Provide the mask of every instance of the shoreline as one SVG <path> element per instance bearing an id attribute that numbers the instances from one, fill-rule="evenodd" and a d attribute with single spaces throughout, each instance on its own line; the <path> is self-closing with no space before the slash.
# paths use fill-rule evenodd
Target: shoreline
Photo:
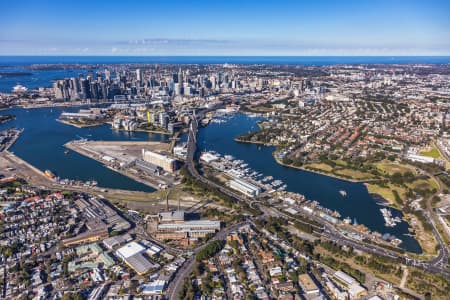
<path id="1" fill-rule="evenodd" d="M 28 105 L 24 104 L 10 105 L 12 106 L 4 107 L 0 108 L 0 111 L 14 109 L 14 108 L 31 109 L 49 108 L 70 107 L 92 106 L 107 104 L 109 103 L 114 104 L 114 102 L 102 102 L 90 103 L 78 102 L 70 103 L 60 102 L 62 103 L 55 102 L 43 104 L 32 104 Z"/>
<path id="2" fill-rule="evenodd" d="M 277 151 L 275 151 L 271 154 L 277 163 L 285 167 L 296 169 L 308 172 L 330 177 L 341 180 L 354 183 L 366 183 L 366 181 L 359 180 L 341 177 L 337 175 L 330 173 L 323 172 L 314 170 L 308 169 L 304 167 L 300 166 L 289 165 L 284 163 L 278 158 L 276 156 Z"/>
<path id="3" fill-rule="evenodd" d="M 304 167 L 300 166 L 289 165 L 284 163 L 278 158 L 277 158 L 276 154 L 279 150 L 275 150 L 272 154 L 273 157 L 277 163 L 285 167 L 291 168 L 304 171 L 318 174 L 330 177 L 337 179 L 354 183 L 366 183 L 367 181 L 348 178 L 337 175 L 316 170 L 309 169 Z M 249 141 L 237 138 L 234 138 L 234 141 L 241 143 L 245 143 L 254 144 L 260 145 L 268 147 L 277 147 L 276 145 L 268 144 L 263 142 L 255 141 Z"/>
<path id="4" fill-rule="evenodd" d="M 277 150 L 272 153 L 272 156 L 276 162 L 280 165 L 284 167 L 300 170 L 307 172 L 318 174 L 324 176 L 326 176 L 340 180 L 353 183 L 361 183 L 367 188 L 370 181 L 359 180 L 341 177 L 337 175 L 330 173 L 323 172 L 315 170 L 308 169 L 304 167 L 285 164 L 276 156 Z M 405 215 L 401 209 L 395 206 L 395 202 L 385 198 L 381 195 L 376 193 L 369 193 L 375 201 L 380 202 L 384 202 L 379 204 L 382 206 L 387 207 L 398 210 L 402 213 L 403 217 L 402 219 L 406 222 Z M 237 142 L 255 144 L 264 146 L 277 147 L 273 145 L 268 145 L 261 142 L 247 141 L 237 138 L 233 139 Z M 377 198 L 379 199 L 375 199 L 374 196 Z M 382 199 L 382 201 L 379 200 Z"/>
<path id="5" fill-rule="evenodd" d="M 401 213 L 402 218 L 402 222 L 405 222 L 407 224 L 409 233 L 419 244 L 423 252 L 417 255 L 422 256 L 433 255 L 433 253 L 425 250 L 426 248 L 422 239 L 418 238 L 421 234 L 422 231 L 417 226 L 413 226 L 410 222 L 410 215 L 406 214 L 403 210 L 395 205 L 395 201 L 384 198 L 383 196 L 376 193 L 369 193 L 373 200 L 381 207 L 385 207 L 393 209 Z M 340 180 L 353 183 L 359 183 L 364 184 L 365 188 L 370 184 L 370 180 L 368 181 L 358 180 L 340 177 L 334 174 L 322 172 L 314 170 L 307 169 L 304 167 L 284 164 L 277 156 L 278 150 L 272 151 L 272 156 L 278 164 L 284 167 L 300 170 L 334 178 Z M 237 142 L 255 144 L 267 146 L 268 145 L 261 142 L 246 141 L 238 138 L 233 139 Z"/>
<path id="6" fill-rule="evenodd" d="M 89 124 L 84 125 L 76 124 L 71 123 L 63 120 L 57 119 L 56 120 L 56 121 L 66 125 L 72 126 L 78 128 L 86 128 L 91 127 L 102 126 L 107 123 L 105 122 L 101 123 Z"/>
<path id="7" fill-rule="evenodd" d="M 322 171 L 309 169 L 302 166 L 298 166 L 290 165 L 284 163 L 276 156 L 277 150 L 275 150 L 272 154 L 275 161 L 280 165 L 284 167 L 300 170 L 307 172 L 318 174 L 324 176 L 326 176 L 340 180 L 353 183 L 359 183 L 364 184 L 366 188 L 370 184 L 370 180 L 360 180 L 342 177 L 338 175 L 331 173 L 324 172 Z M 385 198 L 381 195 L 376 193 L 368 193 L 374 195 L 379 198 L 383 200 L 383 206 L 389 207 L 401 211 L 403 215 L 403 212 L 399 208 L 395 206 L 395 202 Z M 260 145 L 268 147 L 276 147 L 276 146 L 255 141 L 248 141 L 237 138 L 233 140 L 240 143 L 247 143 Z"/>
<path id="8" fill-rule="evenodd" d="M 113 168 L 113 167 L 106 165 L 103 161 L 98 158 L 92 153 L 90 153 L 86 150 L 75 146 L 77 144 L 72 141 L 69 142 L 63 145 L 66 148 L 79 154 L 96 161 L 102 165 L 110 170 L 120 174 L 129 178 L 136 181 L 146 185 L 156 190 L 161 190 L 161 187 L 158 186 L 158 184 L 153 182 L 149 180 L 144 180 L 135 175 L 130 172 L 125 171 Z"/>
<path id="9" fill-rule="evenodd" d="M 5 124 L 14 120 L 16 120 L 16 116 L 12 116 L 11 118 L 7 118 L 2 120 L 1 122 L 0 120 L 0 125 L 1 125 Z"/>
<path id="10" fill-rule="evenodd" d="M 268 147 L 276 147 L 276 145 L 264 143 L 264 142 L 255 141 L 251 141 L 245 140 L 238 138 L 234 138 L 234 141 L 241 143 L 245 143 L 261 145 Z"/>
<path id="11" fill-rule="evenodd" d="M 82 102 L 52 102 L 52 104 L 47 103 L 42 105 L 36 104 L 28 105 L 22 104 L 10 107 L 10 108 L 19 107 L 26 109 L 48 108 L 59 107 L 70 107 L 89 106 L 93 106 L 111 103 L 112 104 L 114 104 L 114 102 L 106 101 L 108 102 L 103 101 L 105 102 L 88 103 Z"/>
<path id="12" fill-rule="evenodd" d="M 153 133 L 166 135 L 170 136 L 171 135 L 173 135 L 168 132 L 153 130 L 138 129 L 130 131 L 129 130 L 121 129 L 117 129 L 113 128 L 113 130 L 115 130 L 127 132 L 140 132 Z"/>
<path id="13" fill-rule="evenodd" d="M 129 190 L 111 187 L 97 186 L 64 185 L 59 184 L 46 176 L 44 172 L 33 165 L 11 152 L 7 151 L 2 151 L 0 154 L 0 161 L 2 165 L 12 166 L 16 169 L 8 174 L 13 174 L 27 181 L 27 183 L 34 186 L 63 191 L 81 192 L 88 193 L 107 199 L 110 203 L 114 203 L 118 201 L 132 202 L 135 201 L 145 201 L 154 191 L 150 192 L 135 190 Z M 141 200 L 135 200 L 137 196 Z"/>
<path id="14" fill-rule="evenodd" d="M 8 151 L 16 142 L 22 133 L 23 133 L 24 129 L 23 127 L 22 129 L 18 130 L 18 131 L 14 138 L 10 141 L 8 143 L 4 149 L 2 150 L 4 151 Z"/>
<path id="15" fill-rule="evenodd" d="M 307 169 L 303 167 L 301 167 L 283 164 L 281 160 L 279 160 L 276 156 L 274 151 L 273 156 L 276 162 L 285 167 L 287 167 L 304 171 L 326 176 L 340 180 L 341 180 L 353 183 L 359 183 L 363 184 L 366 188 L 367 189 L 370 183 L 366 181 L 343 178 L 333 174 L 318 171 Z M 368 192 L 376 202 L 380 204 L 380 206 L 382 206 L 392 208 L 397 210 L 401 212 L 404 218 L 405 215 L 401 209 L 395 206 L 395 202 L 385 198 L 381 195 L 376 193 L 372 193 Z M 379 202 L 383 202 L 384 203 L 379 203 Z M 382 201 L 379 200 L 382 199 Z M 377 198 L 379 199 L 374 199 Z"/>

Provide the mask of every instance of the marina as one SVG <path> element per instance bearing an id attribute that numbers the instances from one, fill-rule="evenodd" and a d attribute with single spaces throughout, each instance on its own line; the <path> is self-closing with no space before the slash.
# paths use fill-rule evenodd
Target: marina
<path id="1" fill-rule="evenodd" d="M 24 129 L 20 136 L 8 150 L 42 171 L 47 169 L 52 171 L 56 176 L 60 177 L 63 183 L 78 185 L 83 185 L 87 182 L 93 180 L 97 181 L 99 187 L 134 191 L 151 192 L 155 189 L 109 169 L 101 163 L 74 152 L 64 154 L 68 149 L 63 145 L 72 140 L 78 140 L 85 141 L 89 140 L 132 141 L 167 141 L 167 136 L 152 133 L 111 131 L 108 124 L 94 127 L 80 128 L 63 124 L 56 121 L 63 111 L 70 112 L 79 111 L 79 107 L 55 107 L 51 108 L 37 108 L 33 109 L 15 108 L 3 111 L 7 114 L 14 114 L 17 118 L 5 124 L 0 125 L 0 131 L 12 127 Z M 47 142 L 41 141 L 44 136 Z"/>
<path id="2" fill-rule="evenodd" d="M 351 220 L 359 220 L 356 224 L 363 230 L 369 230 L 381 238 L 386 234 L 396 239 L 397 243 L 400 239 L 399 247 L 414 252 L 420 253 L 422 249 L 414 237 L 410 236 L 409 225 L 403 220 L 393 227 L 386 227 L 384 217 L 380 214 L 374 214 L 373 211 L 379 211 L 379 207 L 375 198 L 369 194 L 364 184 L 351 182 L 311 172 L 285 167 L 277 163 L 273 158 L 274 146 L 262 146 L 257 144 L 236 142 L 234 138 L 245 132 L 258 130 L 257 122 L 264 119 L 259 115 L 249 115 L 238 112 L 231 116 L 227 116 L 228 122 L 222 123 L 211 123 L 206 127 L 200 129 L 198 138 L 199 154 L 207 152 L 217 156 L 217 154 L 229 161 L 239 161 L 234 164 L 247 164 L 246 168 L 238 170 L 237 175 L 249 176 L 251 180 L 257 180 L 269 188 L 266 192 L 271 191 L 278 192 L 272 184 L 274 180 L 282 181 L 281 187 L 286 186 L 284 191 L 302 195 L 310 201 L 315 201 L 322 207 L 327 209 L 331 212 L 335 211 L 344 216 L 349 216 Z M 242 170 L 250 167 L 251 173 L 242 174 Z M 345 191 L 344 197 L 340 191 Z M 396 214 L 402 214 L 396 210 Z"/>
<path id="3" fill-rule="evenodd" d="M 264 191 L 270 193 L 277 191 L 283 191 L 288 187 L 280 180 L 273 180 L 273 176 L 267 176 L 250 168 L 249 165 L 242 160 L 235 159 L 232 155 L 222 155 L 214 151 L 205 151 L 200 154 L 200 161 L 208 164 L 215 169 L 227 175 L 232 179 L 237 178 L 244 180 L 251 184 L 258 186 Z"/>
<path id="4" fill-rule="evenodd" d="M 392 212 L 387 208 L 381 208 L 380 211 L 382 214 L 385 221 L 385 226 L 388 227 L 395 227 L 398 223 L 402 222 L 401 218 L 392 216 Z"/>
<path id="5" fill-rule="evenodd" d="M 262 189 L 263 193 L 290 192 L 302 195 L 307 199 L 313 199 L 322 207 L 357 220 L 371 230 L 383 234 L 387 233 L 402 240 L 400 247 L 413 252 L 421 252 L 421 248 L 415 239 L 409 235 L 408 224 L 403 221 L 392 227 L 386 227 L 382 214 L 373 214 L 379 207 L 364 185 L 341 180 L 318 174 L 280 166 L 273 158 L 272 154 L 276 148 L 252 144 L 235 142 L 234 138 L 243 132 L 258 130 L 257 122 L 261 120 L 261 116 L 238 113 L 222 117 L 228 121 L 220 123 L 212 123 L 199 130 L 198 141 L 199 153 L 208 152 L 219 154 L 231 169 L 235 169 L 237 175 Z M 24 128 L 23 133 L 9 150 L 41 170 L 49 169 L 69 184 L 82 184 L 93 180 L 97 181 L 98 187 L 124 189 L 150 192 L 156 189 L 109 169 L 101 163 L 72 151 L 67 155 L 63 152 L 67 150 L 63 145 L 72 140 L 137 141 L 168 141 L 167 136 L 154 133 L 111 131 L 108 124 L 95 127 L 78 128 L 60 123 L 56 121 L 64 108 L 55 107 L 31 109 L 16 108 L 7 110 L 4 113 L 17 115 L 16 119 L 0 126 L 0 130 L 10 127 Z M 79 111 L 78 107 L 64 109 L 64 111 Z M 340 190 L 346 191 L 347 195 L 344 202 Z M 47 143 L 41 142 L 44 135 Z M 280 181 L 272 185 L 276 179 Z M 40 124 L 39 128 L 34 124 Z"/>
<path id="6" fill-rule="evenodd" d="M 357 222 L 355 217 L 353 221 L 348 217 L 342 220 L 341 215 L 337 210 L 333 210 L 323 206 L 318 201 L 307 199 L 302 193 L 288 192 L 285 191 L 288 186 L 282 181 L 271 176 L 267 176 L 250 168 L 249 164 L 228 154 L 222 155 L 215 151 L 203 151 L 200 155 L 200 162 L 218 171 L 218 174 L 226 176 L 228 181 L 226 184 L 231 188 L 238 191 L 248 197 L 261 199 L 265 196 L 270 195 L 269 198 L 272 205 L 280 206 L 280 209 L 292 215 L 304 214 L 317 216 L 335 225 L 348 236 L 357 240 L 369 239 L 395 246 L 399 246 L 403 241 L 392 234 L 369 230 L 366 226 Z M 387 227 L 392 227 L 402 220 L 397 217 L 393 218 L 390 211 L 384 208 L 382 211 L 386 221 Z M 347 197 L 346 191 L 340 190 L 341 197 Z M 277 204 L 277 200 L 282 204 Z"/>

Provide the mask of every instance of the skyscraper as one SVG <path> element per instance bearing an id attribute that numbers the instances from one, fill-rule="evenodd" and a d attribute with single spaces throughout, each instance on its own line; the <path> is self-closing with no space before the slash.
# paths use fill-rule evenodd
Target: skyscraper
<path id="1" fill-rule="evenodd" d="M 141 69 L 136 69 L 136 79 L 139 81 L 143 80 L 142 79 Z"/>
<path id="2" fill-rule="evenodd" d="M 110 81 L 110 71 L 107 69 L 106 68 L 104 74 L 105 72 L 105 80 Z"/>
<path id="3" fill-rule="evenodd" d="M 178 72 L 178 83 L 181 85 L 183 82 L 183 75 L 181 69 L 181 67 Z"/>
<path id="4" fill-rule="evenodd" d="M 173 81 L 174 83 L 178 83 L 178 73 L 176 72 L 175 71 L 172 75 Z"/>
<path id="5" fill-rule="evenodd" d="M 89 81 L 88 80 L 83 78 L 82 80 L 81 78 L 81 89 L 82 97 L 85 99 L 90 99 L 91 97 Z"/>

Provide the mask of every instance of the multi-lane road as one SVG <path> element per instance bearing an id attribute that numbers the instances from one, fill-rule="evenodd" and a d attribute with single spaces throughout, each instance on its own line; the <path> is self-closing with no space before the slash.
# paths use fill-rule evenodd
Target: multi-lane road
<path id="1" fill-rule="evenodd" d="M 194 250 L 192 255 L 187 259 L 177 272 L 175 276 L 168 286 L 166 295 L 169 300 L 177 299 L 184 282 L 184 279 L 188 277 L 192 271 L 195 265 L 196 254 L 209 244 L 204 244 Z M 249 220 L 244 222 L 238 223 L 231 226 L 218 232 L 215 236 L 211 241 L 220 240 L 225 240 L 228 234 L 239 229 L 241 227 L 252 224 Z"/>
<path id="2" fill-rule="evenodd" d="M 345 245 L 364 252 L 401 260 L 406 265 L 419 267 L 429 272 L 437 273 L 450 278 L 450 274 L 445 267 L 449 254 L 446 244 L 442 241 L 438 232 L 432 219 L 431 220 L 434 232 L 441 248 L 437 256 L 429 260 L 424 260 L 414 259 L 385 248 L 378 246 L 351 239 L 343 234 L 331 224 L 318 217 L 310 216 L 314 221 L 318 222 L 323 226 L 323 230 L 320 235 L 341 245 Z M 194 158 L 196 150 L 198 125 L 197 118 L 192 116 L 188 138 L 187 149 L 186 166 L 189 173 L 196 179 L 203 183 L 213 187 L 236 200 L 248 203 L 248 199 L 242 195 L 234 192 L 223 186 L 209 180 L 199 174 L 194 164 Z M 195 250 L 193 255 L 185 262 L 169 285 L 167 295 L 169 299 L 176 299 L 181 288 L 185 278 L 191 273 L 195 263 L 195 254 L 202 249 L 205 245 Z M 251 220 L 234 225 L 217 233 L 213 240 L 222 240 L 226 238 L 227 234 L 246 224 L 251 224 Z M 284 213 L 273 207 L 265 209 L 258 205 L 264 214 L 263 216 L 272 215 L 294 220 L 295 218 Z"/>

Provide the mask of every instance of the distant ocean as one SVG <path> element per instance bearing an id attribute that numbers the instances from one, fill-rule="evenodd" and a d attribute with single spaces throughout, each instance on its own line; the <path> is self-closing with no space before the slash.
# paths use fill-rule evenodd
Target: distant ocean
<path id="1" fill-rule="evenodd" d="M 89 64 L 93 63 L 108 64 L 137 63 L 146 63 L 153 64 L 157 63 L 178 64 L 222 64 L 226 63 L 235 64 L 278 64 L 318 66 L 340 64 L 395 64 L 418 63 L 445 64 L 450 63 L 450 56 L 0 56 L 0 65 L 15 66 L 31 64 L 67 64 L 72 63 Z"/>
<path id="2" fill-rule="evenodd" d="M 450 56 L 0 56 L 0 72 L 30 72 L 22 67 L 32 64 L 130 64 L 134 63 L 145 64 L 246 64 L 300 65 L 311 66 L 318 66 L 342 64 L 403 64 L 416 63 L 439 64 L 446 64 L 450 63 Z M 13 86 L 17 84 L 21 84 L 29 88 L 46 87 L 51 86 L 52 80 L 75 76 L 80 73 L 86 72 L 82 70 L 61 70 L 35 71 L 33 70 L 31 75 L 21 76 L 0 76 L 0 92 L 10 92 Z"/>

